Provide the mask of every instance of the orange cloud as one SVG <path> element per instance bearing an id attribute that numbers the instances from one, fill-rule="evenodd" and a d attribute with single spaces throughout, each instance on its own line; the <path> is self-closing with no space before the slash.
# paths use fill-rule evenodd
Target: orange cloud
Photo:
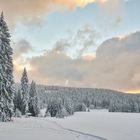
<path id="1" fill-rule="evenodd" d="M 26 18 L 26 21 L 34 19 L 38 19 L 36 20 L 38 21 L 42 15 L 45 15 L 52 11 L 67 7 L 67 8 L 72 9 L 76 8 L 77 7 L 84 7 L 89 4 L 94 3 L 96 3 L 100 5 L 104 5 L 106 3 L 112 7 L 112 5 L 119 4 L 115 1 L 121 1 L 119 0 L 11 0 L 0 0 L 0 9 L 3 10 L 10 23 L 14 23 L 16 21 L 20 19 L 20 20 Z M 112 1 L 114 2 L 109 2 Z"/>
<path id="2" fill-rule="evenodd" d="M 102 4 L 104 4 L 108 2 L 108 0 L 100 0 L 99 2 Z"/>
<path id="3" fill-rule="evenodd" d="M 53 9 L 57 9 L 59 7 L 66 7 L 70 8 L 81 7 L 87 6 L 85 5 L 95 2 L 95 0 L 23 0 L 25 1 L 21 0 L 12 0 L 12 3 L 11 0 L 0 0 L 0 9 L 6 11 L 8 15 L 8 12 L 8 11 L 10 12 L 9 14 L 13 14 L 12 13 L 19 16 L 24 16 L 21 14 L 25 14 L 29 15 L 33 14 L 37 16 L 42 13 L 46 14 L 44 13 L 51 11 Z"/>
<path id="4" fill-rule="evenodd" d="M 130 93 L 135 94 L 140 93 L 140 89 L 133 89 L 131 90 L 127 90 L 126 93 Z"/>
<path id="5" fill-rule="evenodd" d="M 82 59 L 88 61 L 92 61 L 96 59 L 96 55 L 93 53 L 87 53 L 82 55 Z"/>
<path id="6" fill-rule="evenodd" d="M 70 7 L 78 7 L 76 6 L 82 7 L 86 6 L 88 4 L 95 2 L 95 0 L 54 0 L 53 3 L 55 4 L 64 5 Z"/>

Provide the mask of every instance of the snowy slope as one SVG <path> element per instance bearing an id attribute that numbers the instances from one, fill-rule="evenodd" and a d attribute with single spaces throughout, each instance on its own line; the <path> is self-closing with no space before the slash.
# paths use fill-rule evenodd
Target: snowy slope
<path id="1" fill-rule="evenodd" d="M 76 132 L 72 130 L 67 130 L 61 127 L 61 126 L 54 122 L 50 121 L 45 118 L 24 118 L 20 119 L 14 119 L 14 122 L 8 123 L 0 123 L 0 140 L 104 140 L 104 139 L 91 135 L 79 132 Z"/>
<path id="2" fill-rule="evenodd" d="M 78 131 L 95 135 L 103 137 L 109 140 L 140 140 L 140 114 L 138 113 L 110 113 L 105 110 L 98 110 L 90 112 L 77 113 L 73 116 L 69 117 L 65 119 L 57 119 L 52 120 L 55 121 L 59 124 L 66 128 Z"/>

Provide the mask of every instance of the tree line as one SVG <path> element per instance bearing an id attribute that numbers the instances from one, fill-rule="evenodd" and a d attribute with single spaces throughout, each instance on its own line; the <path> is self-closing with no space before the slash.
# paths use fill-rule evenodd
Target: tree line
<path id="1" fill-rule="evenodd" d="M 13 102 L 14 100 L 14 109 L 15 115 L 21 116 L 20 115 L 20 114 L 23 115 L 27 116 L 29 114 L 32 116 L 38 116 L 40 110 L 39 107 L 39 102 L 37 94 L 36 85 L 36 84 L 33 80 L 30 85 L 29 82 L 27 74 L 26 68 L 24 68 L 23 73 L 21 79 L 21 85 L 17 92 L 15 92 L 15 96 Z"/>

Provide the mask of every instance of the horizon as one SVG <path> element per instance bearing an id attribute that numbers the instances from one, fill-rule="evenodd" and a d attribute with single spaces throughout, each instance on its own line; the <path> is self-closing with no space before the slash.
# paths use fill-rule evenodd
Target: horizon
<path id="1" fill-rule="evenodd" d="M 106 90 L 118 92 L 124 94 L 122 93 L 127 94 L 137 95 L 140 94 L 140 92 L 135 91 L 129 92 L 131 91 L 126 92 L 128 91 L 124 92 L 126 91 L 121 91 L 113 89 L 101 88 L 94 88 L 90 87 L 92 88 L 88 87 L 79 87 L 69 86 L 55 85 L 50 85 L 40 84 L 36 83 L 38 87 L 39 86 L 50 87 L 63 88 L 68 88 L 81 89 L 95 89 L 99 90 L 97 89 L 102 90 Z M 29 84 L 30 86 L 32 82 L 35 82 L 33 81 L 29 81 Z M 19 84 L 20 86 L 20 81 L 19 83 L 15 83 L 15 84 Z"/>
<path id="2" fill-rule="evenodd" d="M 34 80 L 37 84 L 48 85 L 53 85 L 69 87 L 98 88 L 109 89 L 129 93 L 140 93 L 140 32 L 140 16 L 137 14 L 140 13 L 140 0 L 80 0 L 75 1 L 61 0 L 54 0 L 53 2 L 45 0 L 27 1 L 22 1 L 16 0 L 11 3 L 7 0 L 7 1 L 0 0 L 0 8 L 4 13 L 5 20 L 9 27 L 11 35 L 11 45 L 14 51 L 14 76 L 15 82 L 20 82 L 21 75 L 24 67 L 27 69 L 30 80 Z"/>

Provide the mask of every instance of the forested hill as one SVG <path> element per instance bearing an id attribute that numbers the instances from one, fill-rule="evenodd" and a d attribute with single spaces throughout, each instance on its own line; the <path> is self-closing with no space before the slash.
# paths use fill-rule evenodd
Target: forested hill
<path id="1" fill-rule="evenodd" d="M 90 88 L 81 88 L 67 87 L 51 86 L 37 85 L 37 93 L 40 103 L 40 108 L 47 108 L 49 104 L 51 107 L 59 105 L 65 108 L 69 114 L 72 114 L 77 111 L 84 111 L 92 109 L 109 109 L 109 111 L 114 112 L 140 112 L 140 94 L 129 94 L 113 90 L 104 89 Z M 15 87 L 18 87 L 19 89 L 19 85 Z"/>
<path id="2" fill-rule="evenodd" d="M 42 104 L 43 102 L 42 106 L 47 105 L 50 99 L 62 100 L 65 102 L 69 100 L 70 103 L 75 106 L 81 105 L 82 106 L 83 104 L 90 108 L 106 108 L 110 110 L 110 111 L 131 112 L 139 112 L 140 110 L 140 94 L 129 94 L 113 90 L 104 89 L 88 88 L 78 88 L 68 87 L 50 86 L 44 86 L 38 85 L 38 93 L 41 101 L 43 101 Z M 79 111 L 78 108 L 77 110 Z"/>

